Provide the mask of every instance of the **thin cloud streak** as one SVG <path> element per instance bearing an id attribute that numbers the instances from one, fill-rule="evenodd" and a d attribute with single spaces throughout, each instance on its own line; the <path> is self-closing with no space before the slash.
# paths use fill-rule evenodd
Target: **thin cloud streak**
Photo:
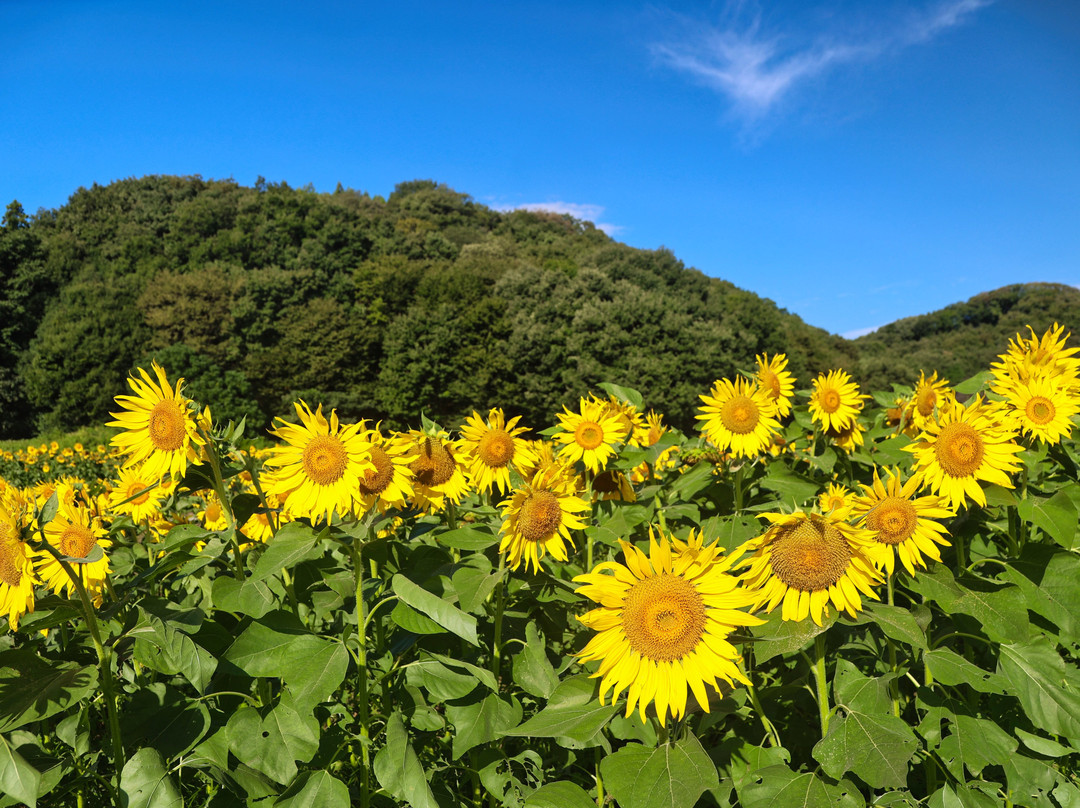
<path id="1" fill-rule="evenodd" d="M 878 36 L 865 36 L 862 41 L 841 42 L 834 36 L 821 36 L 817 42 L 792 50 L 784 50 L 782 36 L 764 34 L 757 19 L 744 28 L 733 24 L 721 28 L 695 26 L 694 32 L 674 42 L 657 43 L 651 46 L 652 53 L 671 68 L 689 75 L 727 97 L 736 113 L 750 120 L 761 118 L 798 87 L 840 65 L 857 61 L 868 61 L 910 46 L 926 42 L 946 30 L 962 23 L 967 17 L 994 0 L 944 0 L 934 7 L 911 15 L 901 24 Z"/>
<path id="2" fill-rule="evenodd" d="M 528 203 L 496 207 L 495 209 L 505 212 L 514 210 L 541 211 L 569 215 L 576 219 L 592 222 L 596 227 L 610 237 L 623 230 L 622 226 L 599 221 L 605 210 L 603 206 L 592 204 L 583 204 L 554 201 L 541 203 Z"/>

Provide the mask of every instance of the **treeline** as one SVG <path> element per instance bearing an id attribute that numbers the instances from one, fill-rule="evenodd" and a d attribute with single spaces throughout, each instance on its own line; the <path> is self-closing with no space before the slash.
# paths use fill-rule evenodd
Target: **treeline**
<path id="1" fill-rule="evenodd" d="M 130 369 L 157 357 L 173 377 L 185 376 L 191 396 L 216 403 L 218 418 L 240 418 L 261 428 L 299 397 L 337 407 L 344 417 L 381 419 L 395 427 L 416 423 L 421 412 L 450 424 L 470 411 L 498 405 L 536 425 L 550 423 L 555 412 L 604 380 L 632 386 L 676 425 L 690 429 L 698 396 L 715 380 L 752 366 L 755 353 L 785 351 L 804 385 L 818 371 L 842 365 L 878 383 L 910 380 L 909 357 L 890 358 L 893 346 L 867 337 L 855 344 L 811 327 L 766 299 L 686 267 L 668 250 L 638 250 L 614 241 L 587 222 L 544 212 L 498 212 L 431 180 L 400 183 L 388 199 L 342 188 L 328 194 L 258 180 L 254 187 L 192 177 L 152 176 L 78 190 L 63 207 L 28 216 L 16 201 L 8 205 L 0 230 L 0 437 L 29 437 L 49 428 L 67 430 L 104 421 Z M 969 368 L 986 367 L 982 355 L 971 357 Z M 872 359 L 860 369 L 860 349 Z"/>

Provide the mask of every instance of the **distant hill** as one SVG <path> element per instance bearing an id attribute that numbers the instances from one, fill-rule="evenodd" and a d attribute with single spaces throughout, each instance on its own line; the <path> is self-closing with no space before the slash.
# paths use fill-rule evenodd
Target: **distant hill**
<path id="1" fill-rule="evenodd" d="M 854 341 L 859 356 L 858 375 L 862 383 L 872 389 L 887 389 L 892 382 L 911 384 L 923 369 L 929 374 L 933 369 L 955 384 L 987 368 L 1007 347 L 1009 340 L 1019 332 L 1028 335 L 1027 326 L 1031 326 L 1039 336 L 1056 321 L 1073 333 L 1068 345 L 1080 348 L 1080 289 L 1067 285 L 1047 283 L 1014 284 L 979 294 L 965 302 L 953 304 L 935 312 L 896 321 Z"/>

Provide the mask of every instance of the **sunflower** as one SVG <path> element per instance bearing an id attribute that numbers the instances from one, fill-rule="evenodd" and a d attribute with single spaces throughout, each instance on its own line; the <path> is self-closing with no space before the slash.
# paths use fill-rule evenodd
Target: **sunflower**
<path id="1" fill-rule="evenodd" d="M 1020 462 L 1015 456 L 1023 448 L 1014 441 L 1016 430 L 999 422 L 978 395 L 966 407 L 958 406 L 943 414 L 938 421 L 929 423 L 914 443 L 902 448 L 915 454 L 914 469 L 921 484 L 931 489 L 933 493 L 948 498 L 950 507 L 957 510 L 969 498 L 984 507 L 987 503 L 980 480 L 1008 488 L 1014 487 L 1008 475 L 1019 468 Z"/>
<path id="2" fill-rule="evenodd" d="M 241 528 L 242 534 L 253 542 L 265 543 L 271 540 L 274 534 L 274 530 L 270 514 L 267 510 L 261 506 L 251 515 Z M 271 510 L 279 510 L 282 504 L 275 495 L 266 494 L 267 504 Z"/>
<path id="3" fill-rule="evenodd" d="M 619 420 L 624 429 L 627 443 L 631 445 L 636 445 L 634 441 L 636 433 L 645 428 L 645 418 L 638 407 L 611 394 L 605 399 L 590 393 L 590 398 L 601 405 L 606 416 L 614 416 Z"/>
<path id="4" fill-rule="evenodd" d="M 413 430 L 409 433 L 414 441 L 417 453 L 409 468 L 413 475 L 413 491 L 411 502 L 417 509 L 429 512 L 441 511 L 448 502 L 457 504 L 466 496 L 470 487 L 463 468 L 470 458 L 466 449 L 458 443 L 449 441 L 446 433 L 441 431 L 436 436 Z"/>
<path id="5" fill-rule="evenodd" d="M 1026 382 L 1034 376 L 1059 378 L 1070 388 L 1077 387 L 1080 370 L 1080 360 L 1074 356 L 1080 348 L 1065 348 L 1071 334 L 1064 334 L 1064 328 L 1056 323 L 1040 337 L 1036 337 L 1034 330 L 1029 326 L 1030 338 L 1024 338 L 1019 334 L 1012 340 L 1006 353 L 998 356 L 1001 361 L 991 365 L 994 381 L 990 384 L 993 391 L 1003 395 L 1007 387 L 1014 381 Z"/>
<path id="6" fill-rule="evenodd" d="M 306 402 L 300 401 L 293 405 L 302 424 L 296 425 L 277 418 L 278 425 L 269 431 L 286 444 L 276 447 L 264 463 L 272 470 L 266 476 L 268 492 L 279 496 L 295 516 L 331 520 L 334 513 L 344 517 L 352 513 L 360 481 L 366 472 L 375 468 L 369 457 L 372 444 L 368 432 L 362 424 L 340 425 L 335 411 L 331 411 L 330 420 L 323 417 L 321 404 L 313 414 Z"/>
<path id="7" fill-rule="evenodd" d="M 923 429 L 928 422 L 934 420 L 935 414 L 944 393 L 948 390 L 949 382 L 945 379 L 938 379 L 936 370 L 928 379 L 924 372 L 920 370 L 920 378 L 915 387 L 915 391 L 909 406 L 908 415 L 911 425 L 917 430 Z"/>
<path id="8" fill-rule="evenodd" d="M 754 609 L 764 606 L 768 613 L 782 602 L 782 620 L 801 621 L 809 615 L 819 627 L 823 616 L 829 616 L 829 602 L 852 615 L 862 608 L 861 592 L 870 598 L 878 599 L 870 587 L 882 579 L 874 564 L 874 556 L 884 555 L 877 548 L 870 532 L 847 525 L 835 512 L 824 516 L 815 513 L 797 512 L 792 514 L 766 513 L 759 515 L 772 523 L 766 532 L 742 546 L 745 551 L 756 551 L 743 565 L 749 567 L 742 575 L 743 582 L 756 593 Z"/>
<path id="9" fill-rule="evenodd" d="M 58 509 L 55 517 L 44 526 L 44 534 L 47 542 L 69 559 L 69 563 L 96 605 L 100 605 L 106 578 L 110 570 L 108 555 L 103 553 L 97 560 L 81 562 L 77 560 L 90 558 L 97 546 L 103 551 L 111 547 L 111 541 L 105 538 L 106 532 L 98 518 L 94 517 L 73 490 L 62 484 L 57 490 Z M 69 598 L 75 590 L 75 585 L 58 561 L 50 554 L 39 555 L 39 575 L 46 585 L 58 594 L 66 590 Z"/>
<path id="10" fill-rule="evenodd" d="M 502 494 L 510 489 L 510 468 L 520 468 L 536 462 L 528 441 L 518 436 L 527 431 L 526 427 L 517 427 L 520 415 L 506 421 L 502 408 L 491 408 L 486 422 L 475 410 L 460 431 L 469 455 L 468 474 L 473 485 L 481 492 L 487 492 L 496 486 Z"/>
<path id="11" fill-rule="evenodd" d="M 795 376 L 786 370 L 788 359 L 786 355 L 782 353 L 774 355 L 771 361 L 766 353 L 756 357 L 756 380 L 759 387 L 765 391 L 776 407 L 776 417 L 783 418 L 791 412 L 794 393 Z"/>
<path id="12" fill-rule="evenodd" d="M 228 519 L 223 506 L 217 494 L 209 490 L 205 495 L 204 507 L 197 512 L 197 518 L 206 529 L 212 531 L 218 531 L 225 530 L 228 526 Z"/>
<path id="13" fill-rule="evenodd" d="M 557 466 L 545 472 L 539 472 L 529 484 L 513 491 L 512 496 L 502 504 L 503 521 L 500 531 L 503 535 L 499 548 L 500 553 L 506 555 L 510 568 L 516 570 L 524 559 L 527 568 L 531 565 L 533 572 L 539 572 L 539 559 L 547 553 L 560 562 L 568 559 L 564 540 L 573 545 L 570 530 L 584 528 L 584 522 L 578 514 L 591 510 L 589 504 L 576 495 L 572 482 L 562 474 Z"/>
<path id="14" fill-rule="evenodd" d="M 823 435 L 837 447 L 849 454 L 859 447 L 864 446 L 864 436 L 865 430 L 859 421 L 855 419 L 845 427 L 837 429 L 826 429 Z"/>
<path id="15" fill-rule="evenodd" d="M 1012 427 L 1045 443 L 1056 444 L 1071 433 L 1073 416 L 1080 412 L 1080 397 L 1066 386 L 1056 384 L 1050 377 L 1032 376 L 1027 383 L 1017 381 L 1003 388 L 1008 405 L 1004 417 Z"/>
<path id="16" fill-rule="evenodd" d="M 836 483 L 830 483 L 825 491 L 820 494 L 818 500 L 819 509 L 825 514 L 836 513 L 838 518 L 846 519 L 853 503 L 853 493 L 844 486 Z"/>
<path id="17" fill-rule="evenodd" d="M 628 431 L 621 416 L 607 412 L 604 404 L 595 400 L 580 398 L 579 413 L 572 412 L 564 406 L 564 412 L 557 415 L 559 431 L 554 435 L 554 441 L 563 444 L 559 454 L 571 462 L 582 461 L 590 472 L 597 474 L 615 454 L 615 445 L 627 437 Z"/>
<path id="18" fill-rule="evenodd" d="M 381 513 L 390 508 L 405 509 L 414 493 L 412 482 L 413 474 L 409 465 L 417 459 L 419 452 L 416 442 L 407 434 L 395 433 L 388 437 L 382 434 L 377 423 L 369 436 L 372 442 L 370 457 L 375 469 L 364 472 L 359 482 L 359 499 L 364 512 L 376 506 Z"/>
<path id="19" fill-rule="evenodd" d="M 169 496 L 173 487 L 172 483 L 162 483 L 161 479 L 147 476 L 143 467 L 120 468 L 119 479 L 108 496 L 109 512 L 129 515 L 134 523 L 138 524 L 152 517 L 160 508 L 161 503 Z"/>
<path id="20" fill-rule="evenodd" d="M 736 456 L 755 457 L 771 446 L 773 435 L 779 431 L 780 425 L 776 418 L 776 405 L 766 391 L 744 379 L 737 379 L 734 383 L 726 378 L 715 382 L 710 394 L 698 396 L 704 403 L 695 419 L 705 421 L 702 430 L 706 439 L 722 451 L 729 450 Z"/>
<path id="21" fill-rule="evenodd" d="M 21 616 L 34 610 L 35 601 L 34 594 L 34 561 L 37 555 L 21 537 L 21 529 L 25 521 L 25 504 L 16 490 L 9 489 L 0 493 L 0 617 L 7 616 L 10 629 L 17 630 Z"/>
<path id="22" fill-rule="evenodd" d="M 629 502 L 637 502 L 637 497 L 629 479 L 625 473 L 612 469 L 600 473 L 594 478 L 592 487 L 593 501 L 602 500 L 611 500 Z"/>
<path id="23" fill-rule="evenodd" d="M 625 540 L 620 541 L 625 563 L 603 562 L 573 580 L 585 584 L 576 591 L 600 605 L 577 619 L 597 633 L 577 655 L 582 662 L 601 661 L 592 678 L 601 677 L 599 698 L 602 705 L 610 689 L 613 703 L 627 689 L 627 717 L 637 708 L 644 723 L 648 705 L 654 702 L 657 715 L 663 723 L 669 713 L 678 720 L 685 715 L 689 689 L 702 709 L 709 712 L 706 684 L 721 694 L 718 678 L 733 686 L 736 681 L 751 684 L 738 666 L 741 657 L 727 638 L 740 627 L 758 625 L 763 621 L 742 610 L 752 604 L 752 594 L 738 586 L 738 577 L 729 573 L 733 558 L 725 556 L 717 541 L 705 547 L 700 535 L 691 534 L 687 542 L 675 544 L 661 529 L 650 529 L 649 556 Z"/>
<path id="24" fill-rule="evenodd" d="M 914 575 L 916 567 L 926 568 L 923 554 L 937 561 L 942 560 L 937 545 L 949 546 L 946 527 L 934 520 L 953 516 L 954 512 L 945 506 L 942 498 L 934 496 L 914 497 L 919 481 L 914 476 L 901 486 L 900 470 L 886 471 L 886 482 L 882 482 L 875 467 L 873 485 L 860 484 L 864 495 L 855 497 L 851 515 L 857 525 L 873 532 L 875 541 L 887 548 L 887 552 L 880 556 L 889 577 L 894 573 L 896 555 L 910 575 Z"/>
<path id="25" fill-rule="evenodd" d="M 630 471 L 630 481 L 634 483 L 641 483 L 659 475 L 662 471 L 675 467 L 675 457 L 679 448 L 675 445 L 670 445 L 660 451 L 653 463 L 643 462 Z M 648 448 L 656 445 L 666 433 L 668 428 L 662 423 L 662 416 L 651 409 L 645 417 L 644 425 L 635 430 L 630 441 L 631 445 L 642 448 Z"/>
<path id="26" fill-rule="evenodd" d="M 152 367 L 156 380 L 142 368 L 137 368 L 142 380 L 133 375 L 127 380 L 135 395 L 117 395 L 116 402 L 126 409 L 117 413 L 111 413 L 115 419 L 106 425 L 125 430 L 112 438 L 111 443 L 123 454 L 128 455 L 125 466 L 143 465 L 143 473 L 147 478 L 171 475 L 176 479 L 183 478 L 189 462 L 196 462 L 198 455 L 196 448 L 205 443 L 198 433 L 199 419 L 192 415 L 193 403 L 180 393 L 185 379 L 179 379 L 174 390 L 170 385 L 163 369 L 153 361 Z"/>
<path id="27" fill-rule="evenodd" d="M 865 396 L 860 394 L 858 386 L 844 370 L 834 370 L 826 374 L 819 374 L 813 383 L 814 390 L 810 399 L 809 408 L 814 421 L 821 424 L 824 429 L 841 430 L 851 425 L 863 407 Z"/>

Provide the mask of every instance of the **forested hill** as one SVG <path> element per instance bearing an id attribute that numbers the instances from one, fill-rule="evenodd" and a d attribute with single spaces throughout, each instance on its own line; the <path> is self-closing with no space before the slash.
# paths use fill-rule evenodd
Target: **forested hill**
<path id="1" fill-rule="evenodd" d="M 192 177 L 152 176 L 78 190 L 63 207 L 28 216 L 16 202 L 8 205 L 0 232 L 0 437 L 29 437 L 43 430 L 103 423 L 130 370 L 156 357 L 173 378 L 186 376 L 189 395 L 213 404 L 216 418 L 246 417 L 258 428 L 291 413 L 290 402 L 300 397 L 337 408 L 343 418 L 384 419 L 390 426 L 416 425 L 422 412 L 451 425 L 473 409 L 499 405 L 537 426 L 549 424 L 559 409 L 605 380 L 635 387 L 674 424 L 690 429 L 698 397 L 716 379 L 753 366 L 755 353 L 785 351 L 804 386 L 819 371 L 841 366 L 878 385 L 917 377 L 919 366 L 940 367 L 935 346 L 968 328 L 971 311 L 927 328 L 896 324 L 853 343 L 809 326 L 770 301 L 684 266 L 669 250 L 638 250 L 616 242 L 588 223 L 548 212 L 496 212 L 443 185 L 421 180 L 399 184 L 387 200 L 343 188 L 329 194 L 260 181 L 253 187 Z M 1020 287 L 1007 302 L 995 297 L 994 311 L 1012 312 L 1040 327 L 1028 287 Z M 1067 326 L 1080 306 L 1052 293 L 1046 301 Z M 996 354 L 1012 334 L 998 334 L 984 346 Z M 982 351 L 964 367 L 986 367 Z"/>
<path id="2" fill-rule="evenodd" d="M 754 353 L 787 351 L 799 375 L 852 360 L 849 345 L 749 292 L 685 267 L 669 250 L 635 250 L 568 216 L 522 211 L 499 213 L 433 181 L 402 182 L 387 199 L 340 188 L 331 195 L 259 181 L 254 187 L 190 177 L 152 176 L 78 190 L 63 207 L 28 217 L 15 202 L 8 206 L 0 233 L 0 437 L 27 437 L 42 429 L 103 423 L 131 368 L 156 357 L 173 377 L 186 376 L 191 394 L 214 404 L 216 417 L 247 416 L 261 427 L 274 415 L 289 416 L 296 397 L 337 407 L 343 416 L 417 425 L 421 412 L 451 423 L 471 409 L 499 405 L 539 426 L 602 380 L 631 385 L 642 391 L 648 403 L 689 428 L 697 398 L 715 379 L 752 365 Z"/>

